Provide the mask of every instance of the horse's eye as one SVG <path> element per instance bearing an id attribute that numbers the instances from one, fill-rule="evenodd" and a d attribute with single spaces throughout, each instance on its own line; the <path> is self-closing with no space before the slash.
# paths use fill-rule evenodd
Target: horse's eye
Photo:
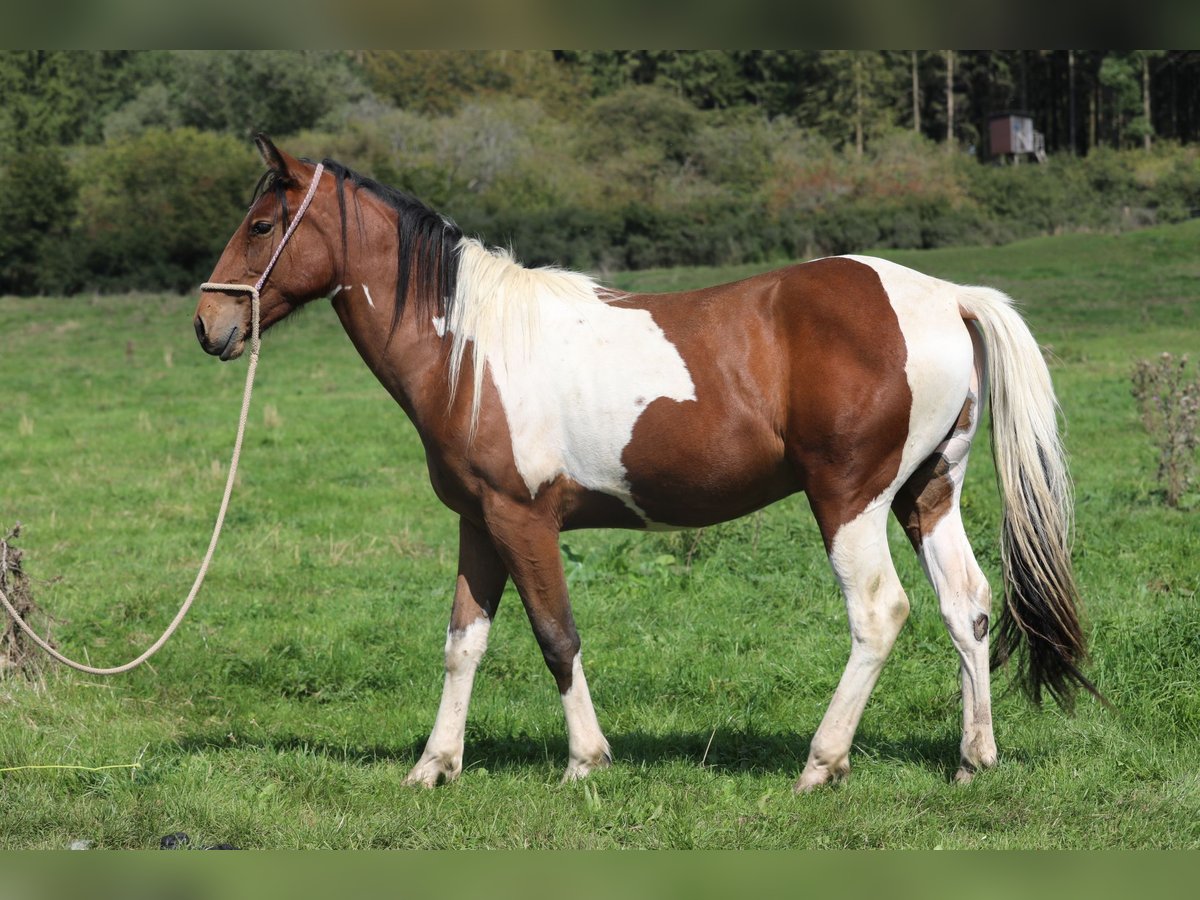
<path id="1" fill-rule="evenodd" d="M 273 227 L 273 223 L 266 221 L 259 221 L 252 224 L 251 229 L 252 233 L 256 235 L 264 235 L 270 232 Z"/>

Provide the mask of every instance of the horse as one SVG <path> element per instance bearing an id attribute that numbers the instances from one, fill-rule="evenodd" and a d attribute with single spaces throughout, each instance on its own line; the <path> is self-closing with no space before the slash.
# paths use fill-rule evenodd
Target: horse
<path id="1" fill-rule="evenodd" d="M 958 783 L 997 763 L 989 673 L 1012 660 L 1015 680 L 1037 704 L 1045 693 L 1067 708 L 1080 687 L 1100 696 L 1081 670 L 1086 654 L 1070 551 L 1073 503 L 1051 378 L 1039 347 L 1009 297 L 992 288 L 955 285 L 881 259 L 854 255 L 818 259 L 701 290 L 656 294 L 618 292 L 583 274 L 556 267 L 525 268 L 509 250 L 491 249 L 421 201 L 339 164 L 296 159 L 259 134 L 254 139 L 266 166 L 244 220 L 227 243 L 200 295 L 193 325 L 203 350 L 226 361 L 242 355 L 251 327 L 251 299 L 236 284 L 262 275 L 261 328 L 265 331 L 311 300 L 327 297 L 361 358 L 412 421 L 424 445 L 433 491 L 459 518 L 458 569 L 445 645 L 443 693 L 428 740 L 406 783 L 433 787 L 462 773 L 466 716 L 473 683 L 505 585 L 512 579 L 562 700 L 570 752 L 564 782 L 613 762 L 589 692 L 559 548 L 560 533 L 578 528 L 693 529 L 739 517 L 800 491 L 806 495 L 847 607 L 850 655 L 794 788 L 801 793 L 848 777 L 851 744 L 865 705 L 911 607 L 891 559 L 886 530 L 889 511 L 898 518 L 931 583 L 961 667 L 962 729 Z M 992 628 L 992 592 L 965 533 L 959 498 L 984 403 L 990 401 L 995 462 L 1004 511 L 1001 532 L 1002 612 Z M 307 219 L 290 220 L 306 191 Z"/>

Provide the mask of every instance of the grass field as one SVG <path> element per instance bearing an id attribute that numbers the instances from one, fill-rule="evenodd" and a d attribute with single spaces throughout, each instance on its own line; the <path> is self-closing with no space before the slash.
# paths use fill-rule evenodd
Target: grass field
<path id="1" fill-rule="evenodd" d="M 98 772 L 36 768 L 0 773 L 0 848 L 61 848 L 80 838 L 111 849 L 153 847 L 170 831 L 248 848 L 339 847 L 999 848 L 1200 847 L 1200 497 L 1186 498 L 1191 510 L 1166 509 L 1154 481 L 1155 454 L 1138 421 L 1128 377 L 1135 359 L 1167 350 L 1200 353 L 1200 222 L 1119 236 L 1075 235 L 992 248 L 886 254 L 950 280 L 996 285 L 1021 300 L 1038 339 L 1052 350 L 1077 495 L 1076 561 L 1094 659 L 1088 671 L 1118 711 L 1082 701 L 1075 717 L 1030 705 L 997 678 L 996 729 L 1002 764 L 967 787 L 952 786 L 959 736 L 957 663 L 933 596 L 897 527 L 894 554 L 914 609 L 862 720 L 848 784 L 800 798 L 790 792 L 849 650 L 844 609 L 803 497 L 701 534 L 569 533 L 563 547 L 593 695 L 617 763 L 583 783 L 559 785 L 567 753 L 560 701 L 510 587 L 473 695 L 462 780 L 429 792 L 400 785 L 423 746 L 437 705 L 455 555 L 456 519 L 432 495 L 417 434 L 359 360 L 324 302 L 267 336 L 246 449 L 224 540 L 192 616 L 150 667 L 107 681 L 47 667 L 39 681 L 0 680 L 0 767 L 132 765 Z M 21 520 L 26 566 L 62 649 L 104 665 L 124 662 L 159 633 L 186 592 L 205 547 L 225 475 L 246 363 L 221 364 L 200 352 L 192 333 L 193 297 L 148 296 L 0 299 L 0 529 Z M 974 453 L 963 513 L 978 556 L 998 590 L 998 504 L 986 440 Z M 744 269 L 651 271 L 615 277 L 621 288 L 672 289 L 740 277 Z"/>

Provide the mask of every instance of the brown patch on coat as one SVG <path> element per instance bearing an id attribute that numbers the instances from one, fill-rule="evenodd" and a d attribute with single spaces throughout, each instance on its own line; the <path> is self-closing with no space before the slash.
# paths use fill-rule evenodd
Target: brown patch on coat
<path id="1" fill-rule="evenodd" d="M 892 504 L 892 509 L 914 548 L 919 550 L 923 540 L 950 510 L 953 503 L 954 486 L 950 476 L 950 464 L 942 454 L 935 454 L 924 461 L 897 493 Z"/>
<path id="2" fill-rule="evenodd" d="M 907 353 L 897 317 L 875 269 L 850 259 L 832 258 L 794 266 L 730 284 L 681 294 L 631 296 L 617 303 L 648 310 L 682 356 L 695 385 L 696 401 L 653 400 L 637 421 L 622 458 L 635 502 L 652 521 L 695 528 L 743 515 L 800 490 L 807 492 L 828 550 L 838 529 L 853 519 L 895 480 L 907 431 L 912 399 L 904 369 Z"/>
<path id="3" fill-rule="evenodd" d="M 973 622 L 973 630 L 976 641 L 982 642 L 987 637 L 989 630 L 989 619 L 986 614 L 980 613 Z"/>
<path id="4" fill-rule="evenodd" d="M 563 530 L 590 528 L 613 528 L 644 529 L 648 523 L 618 497 L 584 488 L 574 481 L 561 476 L 555 481 L 555 488 L 561 492 L 559 506 Z"/>
<path id="5" fill-rule="evenodd" d="M 936 453 L 923 462 L 897 493 L 892 504 L 892 509 L 914 548 L 919 551 L 923 541 L 952 508 L 954 497 L 954 484 L 950 475 L 951 465 L 944 455 Z M 972 432 L 976 397 L 974 393 L 969 392 L 949 437 Z"/>
<path id="6" fill-rule="evenodd" d="M 974 409 L 976 397 L 974 393 L 969 392 L 954 427 L 954 434 L 968 433 L 972 430 Z"/>

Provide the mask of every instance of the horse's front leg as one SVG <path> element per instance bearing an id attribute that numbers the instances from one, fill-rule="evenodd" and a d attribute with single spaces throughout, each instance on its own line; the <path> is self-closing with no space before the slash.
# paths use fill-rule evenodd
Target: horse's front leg
<path id="1" fill-rule="evenodd" d="M 442 779 L 449 781 L 461 774 L 464 746 L 465 723 L 476 670 L 485 651 L 492 618 L 498 606 L 507 578 L 507 572 L 488 534 L 461 518 L 458 573 L 454 600 L 445 648 L 445 676 L 443 692 L 435 723 L 421 758 L 407 776 L 405 783 L 433 787 Z"/>
<path id="2" fill-rule="evenodd" d="M 547 666 L 557 682 L 563 705 L 568 733 L 569 761 L 563 780 L 568 781 L 584 777 L 594 768 L 606 767 L 611 764 L 610 748 L 600 728 L 590 696 L 580 657 L 581 642 L 574 623 L 558 543 L 558 524 L 519 504 L 502 502 L 493 504 L 488 512 L 487 523 L 499 552 L 520 594 Z"/>

